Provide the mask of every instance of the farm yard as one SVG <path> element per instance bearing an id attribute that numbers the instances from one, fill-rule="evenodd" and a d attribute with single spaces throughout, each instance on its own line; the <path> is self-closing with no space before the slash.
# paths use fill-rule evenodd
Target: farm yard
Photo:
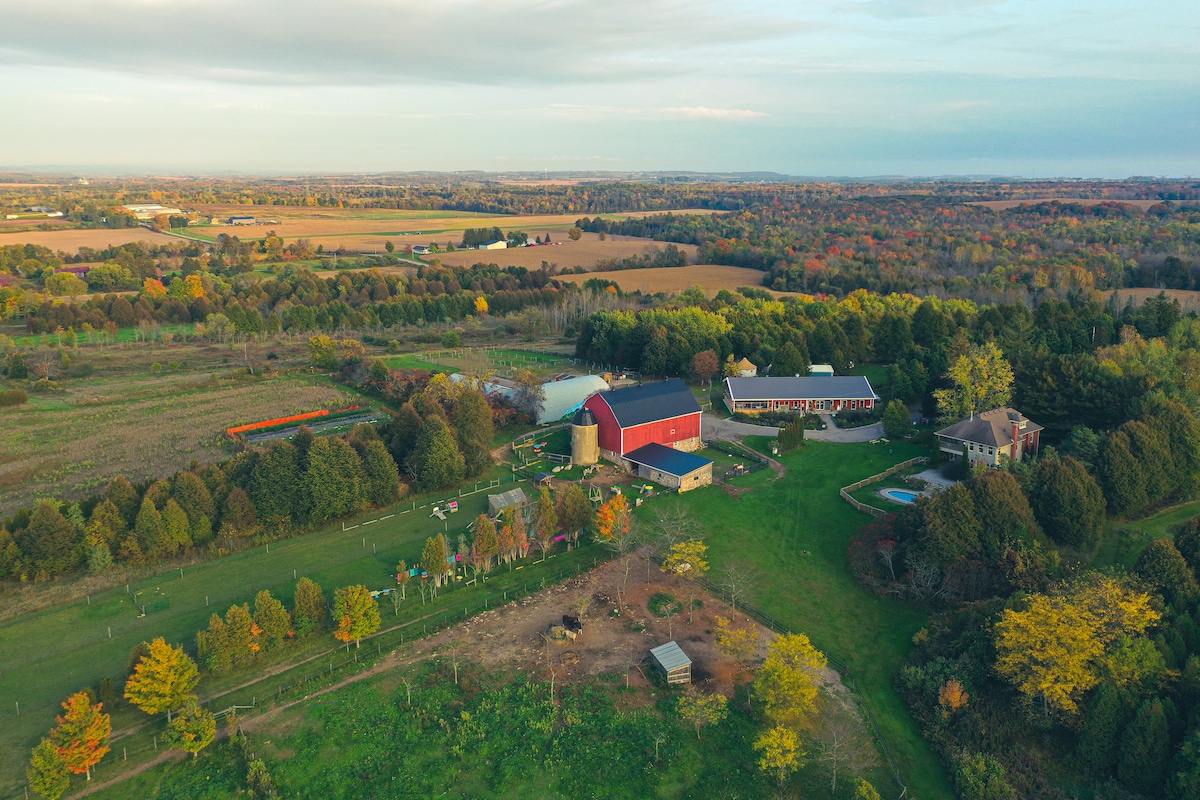
<path id="1" fill-rule="evenodd" d="M 780 292 L 766 289 L 762 285 L 764 273 L 753 269 L 720 265 L 690 265 L 684 267 L 636 269 L 557 276 L 558 280 L 568 281 L 578 284 L 593 278 L 608 280 L 618 284 L 624 292 L 640 291 L 645 294 L 659 293 L 678 293 L 697 285 L 701 286 L 710 297 L 723 289 L 735 291 L 742 285 L 764 290 L 777 297 L 795 293 Z"/>
<path id="2" fill-rule="evenodd" d="M 572 241 L 564 235 L 551 246 L 514 248 L 494 251 L 482 251 L 462 250 L 422 257 L 427 262 L 436 258 L 448 266 L 468 267 L 476 263 L 494 263 L 501 267 L 518 266 L 533 269 L 539 268 L 544 260 L 562 269 L 581 267 L 589 268 L 606 259 L 619 259 L 661 251 L 666 244 L 643 238 L 610 236 L 602 241 L 595 233 L 584 233 L 578 241 Z M 695 260 L 697 249 L 694 245 L 676 244 L 677 248 L 685 252 L 690 260 Z M 528 230 L 532 237 L 536 230 Z M 568 279 L 573 276 L 561 276 Z"/>
<path id="3" fill-rule="evenodd" d="M 232 380 L 184 372 L 96 379 L 56 394 L 31 396 L 30 404 L 0 414 L 0 514 L 9 514 L 43 496 L 78 498 L 94 492 L 118 473 L 135 482 L 172 474 L 195 460 L 204 464 L 229 458 L 231 443 L 224 430 L 234 425 L 325 408 L 337 408 L 350 404 L 354 398 L 331 385 L 290 377 Z"/>

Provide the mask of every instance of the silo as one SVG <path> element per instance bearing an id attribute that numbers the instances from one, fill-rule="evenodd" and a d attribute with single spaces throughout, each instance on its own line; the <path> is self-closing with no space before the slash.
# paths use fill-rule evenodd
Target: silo
<path id="1" fill-rule="evenodd" d="M 592 412 L 586 408 L 580 408 L 573 418 L 571 427 L 572 453 L 571 461 L 572 465 L 587 466 L 597 463 L 599 459 L 598 430 L 597 422 Z"/>

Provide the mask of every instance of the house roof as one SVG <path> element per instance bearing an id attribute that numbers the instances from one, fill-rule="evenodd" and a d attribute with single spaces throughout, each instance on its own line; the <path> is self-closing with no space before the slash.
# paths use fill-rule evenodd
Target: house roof
<path id="1" fill-rule="evenodd" d="M 816 377 L 780 377 L 726 378 L 726 383 L 730 397 L 736 401 L 814 399 L 878 399 L 865 376 Z"/>
<path id="2" fill-rule="evenodd" d="M 681 667 L 690 666 L 691 660 L 677 643 L 673 640 L 667 643 L 651 649 L 650 654 L 660 666 L 668 672 Z"/>
<path id="3" fill-rule="evenodd" d="M 624 458 L 636 463 L 679 477 L 689 474 L 713 463 L 710 459 L 699 456 L 656 443 L 651 443 L 624 454 Z"/>
<path id="4" fill-rule="evenodd" d="M 758 369 L 756 365 L 745 357 L 744 357 L 734 365 L 738 370 Z"/>
<path id="5" fill-rule="evenodd" d="M 1021 429 L 1024 434 L 1044 429 L 1013 408 L 1001 407 L 980 414 L 952 425 L 937 432 L 937 435 L 991 446 L 1004 447 L 1013 444 L 1012 429 L 1013 423 L 1025 422 L 1025 427 Z"/>
<path id="6" fill-rule="evenodd" d="M 623 429 L 652 422 L 700 412 L 700 407 L 694 395 L 679 378 L 652 383 L 609 391 L 602 396 Z"/>

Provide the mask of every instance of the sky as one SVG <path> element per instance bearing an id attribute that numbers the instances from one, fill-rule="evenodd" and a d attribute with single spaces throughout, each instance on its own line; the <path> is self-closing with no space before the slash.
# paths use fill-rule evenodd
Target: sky
<path id="1" fill-rule="evenodd" d="M 1200 175 L 1200 3 L 1190 0 L 800 0 L 761 2 L 711 0 L 283 0 L 0 0 L 0 168 L 188 172 L 570 171 L 771 171 L 800 176 L 965 175 L 1104 178 Z"/>

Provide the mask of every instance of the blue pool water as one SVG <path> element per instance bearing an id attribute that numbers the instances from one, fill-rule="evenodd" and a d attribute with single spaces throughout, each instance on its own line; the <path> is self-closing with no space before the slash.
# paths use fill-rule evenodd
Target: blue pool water
<path id="1" fill-rule="evenodd" d="M 887 498 L 899 503 L 908 504 L 912 504 L 919 495 L 919 493 L 905 490 L 895 489 L 886 489 L 881 492 Z"/>

